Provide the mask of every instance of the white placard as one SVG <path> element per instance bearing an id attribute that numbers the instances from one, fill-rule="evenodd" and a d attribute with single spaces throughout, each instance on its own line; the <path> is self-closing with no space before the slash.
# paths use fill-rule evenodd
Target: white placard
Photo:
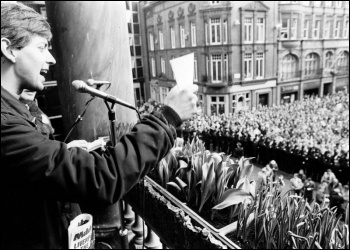
<path id="1" fill-rule="evenodd" d="M 181 90 L 185 88 L 189 88 L 193 85 L 194 69 L 194 53 L 192 53 L 187 55 L 170 60 L 170 64 L 172 68 L 174 75 L 175 80 L 176 78 L 177 85 Z"/>

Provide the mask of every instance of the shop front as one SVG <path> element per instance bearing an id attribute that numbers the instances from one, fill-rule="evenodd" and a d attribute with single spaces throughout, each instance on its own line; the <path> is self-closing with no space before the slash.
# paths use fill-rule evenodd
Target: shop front
<path id="1" fill-rule="evenodd" d="M 349 80 L 348 75 L 347 77 L 339 78 L 336 79 L 336 85 L 335 92 L 345 91 L 345 89 L 348 93 L 349 89 Z"/>
<path id="2" fill-rule="evenodd" d="M 304 82 L 303 85 L 303 96 L 319 96 L 320 86 L 320 82 L 318 81 L 315 81 L 311 82 Z"/>
<path id="3" fill-rule="evenodd" d="M 280 104 L 282 105 L 287 103 L 291 103 L 297 100 L 298 100 L 299 90 L 299 86 L 297 85 L 292 85 L 294 86 L 289 86 L 281 87 L 281 95 Z"/>

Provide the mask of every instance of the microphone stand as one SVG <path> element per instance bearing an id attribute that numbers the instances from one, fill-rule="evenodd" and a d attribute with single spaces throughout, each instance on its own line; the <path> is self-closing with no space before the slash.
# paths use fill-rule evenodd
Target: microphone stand
<path id="1" fill-rule="evenodd" d="M 121 238 L 121 245 L 122 249 L 129 249 L 128 234 L 128 230 L 125 226 L 124 217 L 123 205 L 123 201 L 119 199 L 118 204 L 118 208 L 120 216 L 120 229 L 119 234 Z M 113 109 L 114 105 L 114 103 L 112 103 L 111 108 L 108 104 L 106 100 L 105 103 L 108 109 L 108 115 L 109 119 L 111 143 L 114 148 L 116 144 L 115 125 L 115 121 L 116 117 L 115 113 Z"/>

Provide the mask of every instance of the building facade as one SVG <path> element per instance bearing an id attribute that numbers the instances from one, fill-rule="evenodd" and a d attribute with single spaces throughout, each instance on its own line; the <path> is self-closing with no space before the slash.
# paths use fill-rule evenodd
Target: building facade
<path id="1" fill-rule="evenodd" d="M 144 65 L 142 55 L 142 49 L 141 45 L 142 43 L 140 25 L 141 20 L 139 14 L 140 10 L 138 1 L 125 1 L 126 7 L 127 27 L 128 25 L 129 40 L 131 60 L 131 68 L 133 79 L 134 94 L 135 104 L 136 107 L 140 107 L 144 103 L 145 99 L 145 80 L 143 70 Z"/>
<path id="2" fill-rule="evenodd" d="M 349 2 L 345 1 L 281 1 L 279 15 L 280 20 L 279 24 L 280 36 L 278 40 L 278 62 L 279 67 L 278 72 L 277 103 L 284 103 L 303 98 L 303 96 L 312 94 L 321 96 L 333 93 L 340 90 L 344 90 L 345 87 L 349 88 Z"/>
<path id="3" fill-rule="evenodd" d="M 142 18 L 142 36 L 144 55 L 146 84 L 150 89 L 150 97 L 162 103 L 170 89 L 176 84 L 169 61 L 174 58 L 191 53 L 195 54 L 194 69 L 194 83 L 199 86 L 199 99 L 204 113 L 210 115 L 236 112 L 266 105 L 270 106 L 299 99 L 306 94 L 317 94 L 321 96 L 341 89 L 348 84 L 348 3 L 344 1 L 331 2 L 318 2 L 294 1 L 253 1 L 249 2 L 219 1 L 141 1 L 140 5 Z M 327 19 L 331 19 L 331 28 L 327 39 L 323 38 L 324 29 Z M 324 69 L 331 66 L 332 70 Z"/>

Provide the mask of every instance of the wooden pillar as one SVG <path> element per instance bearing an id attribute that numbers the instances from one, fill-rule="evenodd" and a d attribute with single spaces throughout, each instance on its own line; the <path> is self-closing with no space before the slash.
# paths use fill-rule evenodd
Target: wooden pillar
<path id="1" fill-rule="evenodd" d="M 125 2 L 92 1 L 88 2 L 68 1 L 46 1 L 48 20 L 52 28 L 53 35 L 52 46 L 54 55 L 57 61 L 55 68 L 62 111 L 65 133 L 67 134 L 70 128 L 79 115 L 83 112 L 86 102 L 90 99 L 90 95 L 76 92 L 70 83 L 75 80 L 86 80 L 92 78 L 96 80 L 105 80 L 113 82 L 106 92 L 134 105 L 133 85 L 130 54 Z M 90 105 L 84 117 L 72 134 L 69 141 L 75 139 L 95 140 L 99 136 L 105 136 L 109 135 L 108 111 L 103 99 L 96 98 Z M 136 122 L 136 112 L 120 106 L 115 106 L 116 122 Z M 106 89 L 102 86 L 101 90 Z"/>

